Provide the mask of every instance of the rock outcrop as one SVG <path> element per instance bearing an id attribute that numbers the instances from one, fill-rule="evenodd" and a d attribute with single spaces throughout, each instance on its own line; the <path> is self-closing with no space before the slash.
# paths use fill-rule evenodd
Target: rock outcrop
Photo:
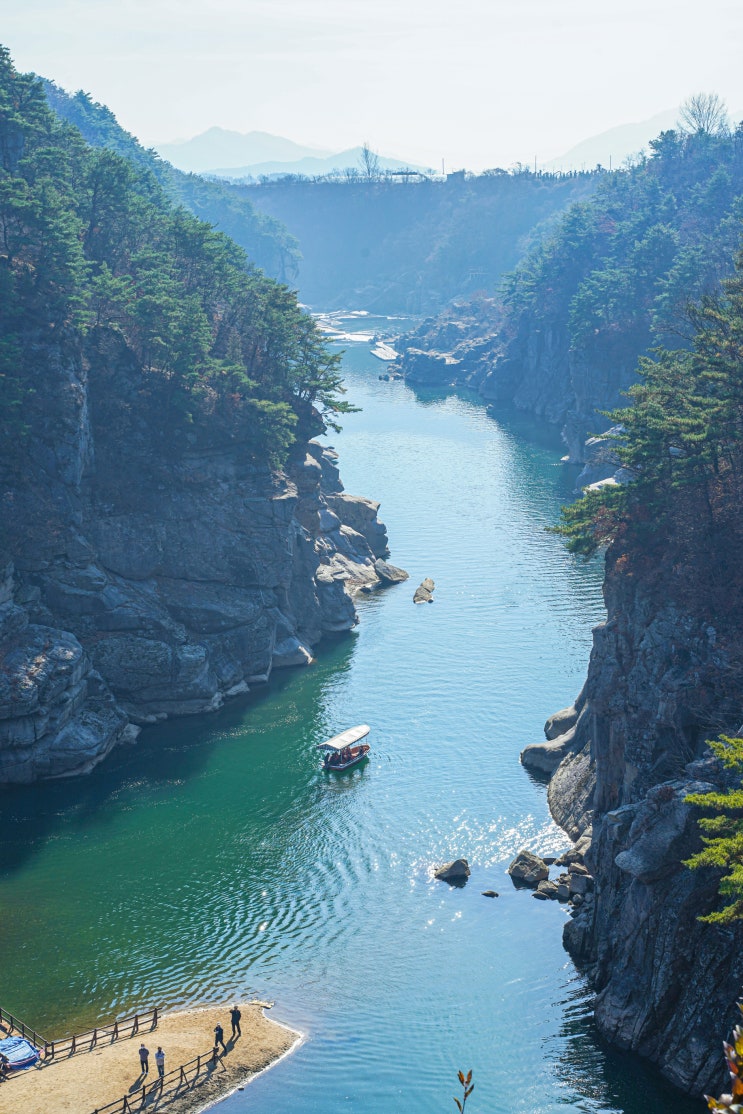
<path id="1" fill-rule="evenodd" d="M 549 742 L 525 748 L 523 763 L 544 772 L 558 759 L 547 794 L 553 816 L 578 843 L 589 877 L 571 866 L 569 894 L 582 896 L 578 913 L 565 926 L 564 943 L 579 965 L 585 968 L 596 990 L 595 1017 L 600 1032 L 613 1043 L 651 1059 L 676 1086 L 692 1092 L 715 1092 L 723 1074 L 720 1044 L 736 1018 L 735 1003 L 743 983 L 743 929 L 702 924 L 698 916 L 719 906 L 716 874 L 709 870 L 692 872 L 682 864 L 700 845 L 696 810 L 686 803 L 687 794 L 722 785 L 724 773 L 706 751 L 705 740 L 723 731 L 736 734 L 741 717 L 741 665 L 739 618 L 734 611 L 711 617 L 678 602 L 684 595 L 669 577 L 628 575 L 621 557 L 609 551 L 605 589 L 609 618 L 595 630 L 587 681 L 575 706 L 548 721 Z"/>
<path id="2" fill-rule="evenodd" d="M 82 359 L 38 346 L 51 396 L 34 416 L 23 474 L 0 474 L 0 499 L 6 513 L 0 548 L 4 559 L 0 590 L 0 781 L 16 782 L 86 772 L 118 743 L 134 741 L 140 726 L 171 716 L 208 712 L 267 679 L 273 669 L 310 663 L 313 648 L 326 633 L 348 631 L 357 623 L 353 594 L 394 583 L 406 574 L 386 564 L 387 540 L 376 502 L 344 493 L 334 451 L 311 441 L 298 446 L 284 472 L 251 463 L 234 448 L 184 451 L 172 460 L 145 466 L 147 445 L 132 446 L 132 467 L 127 474 L 124 449 L 97 426 Z"/>
<path id="3" fill-rule="evenodd" d="M 459 858 L 441 866 L 435 870 L 434 875 L 436 879 L 441 880 L 460 885 L 464 884 L 471 873 L 467 859 Z"/>
<path id="4" fill-rule="evenodd" d="M 514 407 L 560 427 L 568 451 L 566 461 L 587 465 L 580 487 L 613 475 L 618 466 L 612 451 L 612 433 L 602 412 L 627 405 L 624 393 L 635 381 L 638 358 L 652 342 L 647 329 L 636 329 L 601 337 L 601 342 L 578 349 L 571 345 L 566 308 L 545 316 L 524 312 L 507 333 L 489 303 L 475 307 L 459 307 L 457 319 L 446 315 L 425 321 L 417 330 L 395 342 L 403 354 L 398 369 L 412 385 L 436 387 L 465 386 L 477 390 L 484 399 L 496 406 Z"/>
<path id="5" fill-rule="evenodd" d="M 543 859 L 527 849 L 522 849 L 508 867 L 508 872 L 515 884 L 536 888 L 541 882 L 549 880 L 549 868 Z"/>
<path id="6" fill-rule="evenodd" d="M 433 580 L 427 577 L 421 583 L 414 593 L 413 602 L 416 604 L 429 603 L 433 603 L 433 593 L 435 589 L 435 584 Z"/>

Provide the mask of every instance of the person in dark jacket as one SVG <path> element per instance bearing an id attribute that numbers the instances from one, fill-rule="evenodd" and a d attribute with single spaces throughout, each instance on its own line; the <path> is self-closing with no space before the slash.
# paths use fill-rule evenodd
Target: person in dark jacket
<path id="1" fill-rule="evenodd" d="M 215 1048 L 221 1044 L 223 1052 L 227 1053 L 226 1052 L 226 1046 L 225 1046 L 223 1029 L 221 1025 L 217 1024 L 214 1029 L 215 1039 Z"/>
<path id="2" fill-rule="evenodd" d="M 241 1026 L 240 1028 L 241 1012 L 237 1006 L 238 1005 L 233 1005 L 230 1014 L 232 1030 L 231 1035 L 234 1039 L 236 1035 L 241 1037 Z"/>

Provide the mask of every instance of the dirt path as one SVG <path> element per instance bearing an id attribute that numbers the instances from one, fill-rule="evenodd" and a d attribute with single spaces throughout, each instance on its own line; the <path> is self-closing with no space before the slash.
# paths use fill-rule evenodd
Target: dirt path
<path id="1" fill-rule="evenodd" d="M 0 1114 L 89 1114 L 119 1099 L 118 1113 L 127 1095 L 133 1110 L 157 1111 L 171 1108 L 174 1114 L 191 1114 L 212 1105 L 287 1053 L 301 1040 L 301 1035 L 268 1019 L 262 1014 L 268 1003 L 254 1002 L 240 1005 L 242 1036 L 233 1041 L 227 1039 L 231 1030 L 229 1005 L 163 1014 L 156 1029 L 56 1061 L 23 1071 L 0 1085 Z M 217 1022 L 224 1028 L 227 1051 L 215 1065 L 210 1058 L 197 1074 L 195 1064 L 188 1070 L 188 1083 L 181 1082 L 178 1074 L 168 1075 L 181 1065 L 211 1052 Z M 166 1078 L 162 1092 L 153 1086 L 158 1078 L 154 1057 L 158 1044 L 164 1049 Z M 140 1073 L 138 1048 L 143 1041 L 150 1051 L 148 1075 Z M 143 1082 L 147 1087 L 146 1103 L 141 1107 Z"/>

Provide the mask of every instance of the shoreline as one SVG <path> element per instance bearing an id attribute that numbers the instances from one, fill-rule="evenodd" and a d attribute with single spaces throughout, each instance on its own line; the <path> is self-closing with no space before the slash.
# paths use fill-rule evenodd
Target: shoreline
<path id="1" fill-rule="evenodd" d="M 244 1089 L 261 1076 L 277 1066 L 305 1042 L 306 1034 L 300 1031 L 295 1030 L 281 1022 L 270 1022 L 294 1035 L 295 1039 L 292 1044 L 273 1060 L 257 1071 L 251 1074 L 241 1083 L 217 1097 L 204 1106 L 194 1109 L 192 1114 L 202 1114 L 206 1111 L 214 1108 L 231 1096 Z"/>
<path id="2" fill-rule="evenodd" d="M 256 1000 L 241 1003 L 241 1034 L 224 1042 L 226 1048 L 216 1061 L 211 1058 L 215 1024 L 230 1031 L 230 1005 L 200 1006 L 161 1014 L 156 1029 L 146 1029 L 57 1060 L 40 1061 L 37 1066 L 18 1074 L 0 1087 L 0 1114 L 84 1114 L 107 1107 L 118 1110 L 125 1097 L 138 1105 L 145 1086 L 148 1090 L 147 1107 L 157 1110 L 172 1109 L 175 1114 L 201 1114 L 219 1103 L 280 1062 L 304 1042 L 306 1035 L 279 1021 L 269 1020 L 264 1011 L 272 1008 L 272 1002 Z M 165 1053 L 165 1089 L 158 1093 L 154 1050 L 161 1045 Z M 140 1070 L 139 1046 L 141 1042 L 149 1048 L 149 1071 Z M 185 1076 L 177 1076 L 181 1065 L 190 1065 Z"/>

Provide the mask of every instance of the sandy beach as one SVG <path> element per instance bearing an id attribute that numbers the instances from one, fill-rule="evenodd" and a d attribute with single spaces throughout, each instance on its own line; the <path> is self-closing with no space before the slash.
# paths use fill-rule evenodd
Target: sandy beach
<path id="1" fill-rule="evenodd" d="M 263 1012 L 271 1003 L 240 1003 L 242 1036 L 230 1041 L 230 1004 L 162 1014 L 157 1028 L 54 1061 L 23 1071 L 0 1085 L 0 1114 L 90 1114 L 117 1100 L 116 1112 L 121 1109 L 126 1095 L 133 1109 L 140 1110 L 143 1083 L 148 1091 L 143 1110 L 173 1109 L 174 1114 L 196 1114 L 219 1101 L 286 1055 L 301 1042 L 302 1035 L 265 1017 Z M 214 1042 L 214 1027 L 218 1023 L 223 1026 L 227 1051 L 215 1064 L 210 1057 L 203 1063 Z M 164 1049 L 166 1078 L 162 1092 L 151 1087 L 159 1079 L 154 1057 L 158 1044 Z M 171 1072 L 202 1055 L 202 1066 L 198 1073 L 194 1064 L 189 1070 L 187 1083 Z M 148 1075 L 141 1074 L 138 1050 L 143 1041 L 150 1052 Z"/>

